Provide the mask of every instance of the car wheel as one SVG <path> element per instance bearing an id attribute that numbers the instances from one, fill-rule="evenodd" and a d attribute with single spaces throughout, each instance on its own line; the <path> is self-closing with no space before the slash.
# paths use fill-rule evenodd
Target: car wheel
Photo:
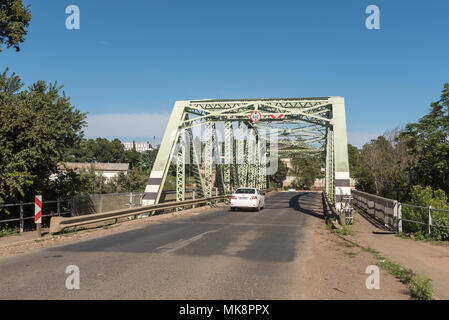
<path id="1" fill-rule="evenodd" d="M 236 208 L 235 207 L 231 207 L 230 210 L 231 211 L 235 211 Z"/>

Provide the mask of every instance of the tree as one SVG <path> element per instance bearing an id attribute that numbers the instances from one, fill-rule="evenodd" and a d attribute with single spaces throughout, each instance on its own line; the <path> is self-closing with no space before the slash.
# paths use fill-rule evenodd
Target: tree
<path id="1" fill-rule="evenodd" d="M 301 155 L 297 155 L 292 158 L 293 172 L 296 178 L 292 186 L 301 189 L 307 190 L 311 188 L 315 182 L 316 178 L 320 178 L 322 176 L 321 172 L 321 168 L 324 167 L 324 161 L 321 156 L 313 156 L 305 157 Z"/>
<path id="2" fill-rule="evenodd" d="M 350 173 L 356 172 L 360 167 L 361 162 L 360 161 L 360 150 L 356 147 L 350 144 L 348 144 L 348 158 Z"/>
<path id="3" fill-rule="evenodd" d="M 2 45 L 5 44 L 7 48 L 14 47 L 16 51 L 20 51 L 19 45 L 24 41 L 24 37 L 27 33 L 27 28 L 32 17 L 30 11 L 29 6 L 24 6 L 21 0 L 0 0 L 0 53 L 2 50 Z"/>
<path id="4" fill-rule="evenodd" d="M 79 142 L 83 134 L 82 129 L 85 125 L 85 115 L 71 105 L 70 99 L 60 92 L 62 87 L 58 87 L 56 83 L 47 85 L 44 81 L 38 81 L 25 90 L 21 91 L 23 85 L 19 77 L 13 73 L 9 77 L 6 69 L 0 76 L 0 202 L 6 201 L 12 202 L 25 197 L 29 198 L 47 188 L 49 184 L 49 177 L 53 174 L 58 172 L 58 163 L 62 161 L 67 148 L 71 148 Z"/>
<path id="5" fill-rule="evenodd" d="M 274 186 L 275 187 L 280 188 L 283 186 L 283 182 L 286 178 L 288 171 L 288 169 L 286 165 L 279 159 L 278 158 L 278 163 L 277 170 L 274 175 L 271 176 L 270 181 L 270 188 Z"/>
<path id="6" fill-rule="evenodd" d="M 416 162 L 411 166 L 410 170 L 411 178 L 414 184 L 424 186 L 429 186 L 433 189 L 441 189 L 449 194 L 449 84 L 445 84 L 439 101 L 433 102 L 430 107 L 430 112 L 419 120 L 417 123 L 411 123 L 407 124 L 405 131 L 402 135 L 406 142 L 409 154 L 416 156 Z"/>

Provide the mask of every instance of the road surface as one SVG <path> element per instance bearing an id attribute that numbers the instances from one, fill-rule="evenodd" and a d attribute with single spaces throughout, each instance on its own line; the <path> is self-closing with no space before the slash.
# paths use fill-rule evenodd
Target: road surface
<path id="1" fill-rule="evenodd" d="M 307 288 L 301 287 L 301 270 L 308 253 L 307 244 L 309 224 L 316 218 L 310 211 L 298 209 L 299 193 L 277 193 L 266 199 L 266 208 L 260 212 L 242 211 L 232 212 L 226 207 L 184 218 L 178 217 L 171 220 L 100 238 L 36 251 L 31 253 L 0 259 L 0 299 L 68 299 L 73 298 L 102 299 L 294 299 Z M 80 268 L 80 290 L 70 290 L 66 289 L 66 268 L 71 264 Z M 319 195 L 303 193 L 305 197 L 316 197 Z"/>
<path id="2" fill-rule="evenodd" d="M 88 240 L 69 241 L 64 244 L 52 245 L 51 240 L 46 240 L 46 248 L 32 249 L 27 253 L 12 255 L 0 259 L 0 299 L 340 299 L 408 299 L 409 295 L 403 284 L 381 270 L 381 290 L 367 290 L 365 268 L 373 262 L 372 254 L 352 246 L 328 231 L 321 213 L 321 195 L 317 193 L 289 193 L 274 193 L 266 199 L 266 208 L 260 212 L 248 211 L 231 212 L 228 207 L 195 211 L 154 221 L 145 219 L 127 231 L 120 231 L 104 236 L 101 232 Z M 76 265 L 80 271 L 80 290 L 70 290 L 66 289 L 66 267 Z"/>

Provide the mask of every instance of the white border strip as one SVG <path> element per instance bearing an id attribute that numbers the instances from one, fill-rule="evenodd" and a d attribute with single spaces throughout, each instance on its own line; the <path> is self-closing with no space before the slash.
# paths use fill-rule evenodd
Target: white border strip
<path id="1" fill-rule="evenodd" d="M 349 172 L 335 172 L 335 179 L 350 179 L 350 176 Z"/>
<path id="2" fill-rule="evenodd" d="M 152 171 L 150 175 L 150 178 L 162 178 L 163 176 L 163 171 Z"/>

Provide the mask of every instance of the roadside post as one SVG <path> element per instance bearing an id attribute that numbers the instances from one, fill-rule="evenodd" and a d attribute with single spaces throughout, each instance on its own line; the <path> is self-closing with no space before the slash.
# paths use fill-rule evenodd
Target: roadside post
<path id="1" fill-rule="evenodd" d="M 20 201 L 19 215 L 20 223 L 19 230 L 20 228 L 20 233 L 23 233 L 24 229 L 24 214 L 23 205 L 23 201 Z"/>
<path id="2" fill-rule="evenodd" d="M 35 213 L 34 220 L 36 225 L 37 233 L 38 237 L 41 237 L 41 231 L 42 213 L 42 197 L 41 195 L 37 195 L 36 197 L 35 195 Z"/>

